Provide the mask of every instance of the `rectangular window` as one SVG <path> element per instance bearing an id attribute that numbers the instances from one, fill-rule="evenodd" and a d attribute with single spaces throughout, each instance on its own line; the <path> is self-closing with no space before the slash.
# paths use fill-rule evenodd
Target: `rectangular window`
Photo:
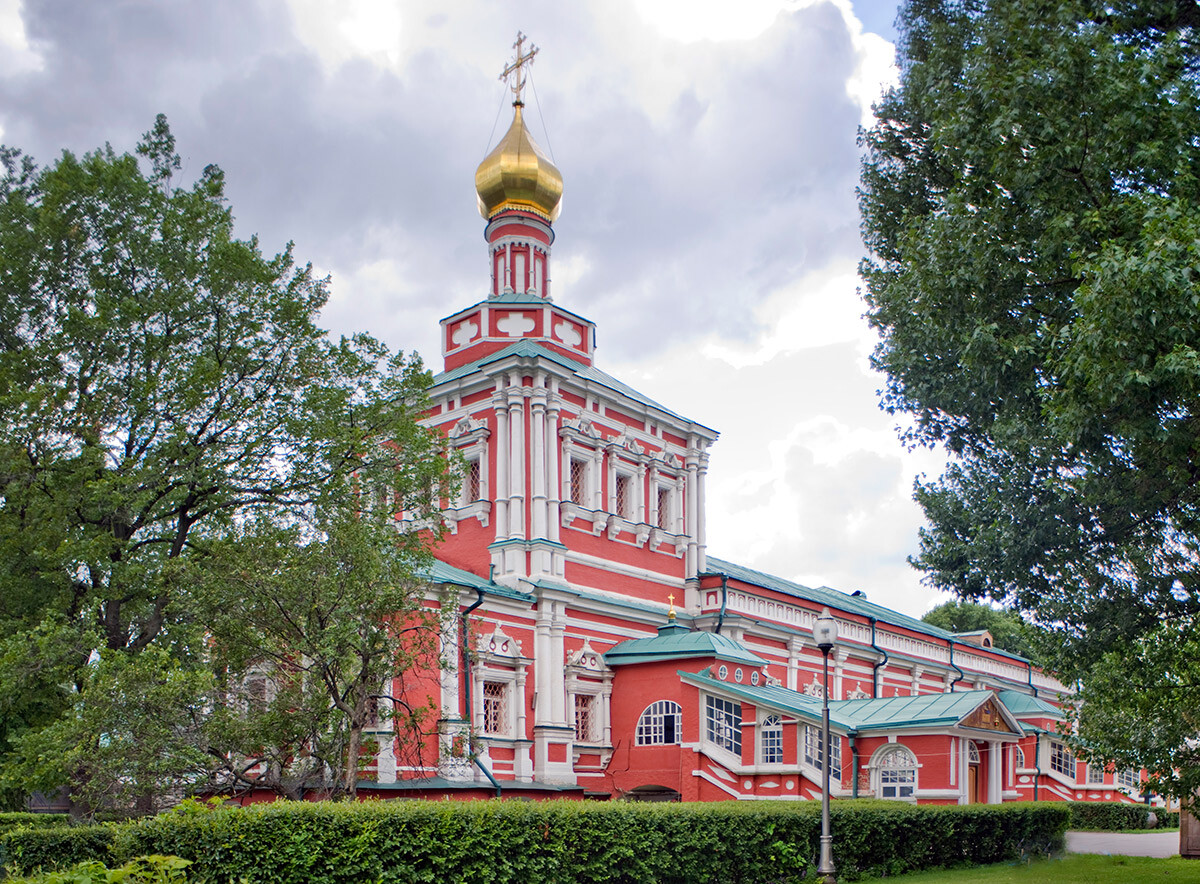
<path id="1" fill-rule="evenodd" d="M 509 735 L 508 695 L 508 685 L 503 682 L 495 682 L 485 681 L 483 685 L 483 714 L 482 729 L 484 733 L 498 735 Z"/>
<path id="2" fill-rule="evenodd" d="M 1139 787 L 1139 773 L 1131 769 L 1119 771 L 1117 777 L 1117 785 L 1127 790 L 1136 791 Z"/>
<path id="3" fill-rule="evenodd" d="M 1065 744 L 1055 741 L 1051 741 L 1051 769 L 1073 780 L 1076 775 L 1076 760 Z"/>
<path id="4" fill-rule="evenodd" d="M 465 504 L 475 503 L 481 499 L 482 487 L 481 461 L 477 458 L 467 461 L 463 484 L 463 499 Z"/>
<path id="5" fill-rule="evenodd" d="M 614 512 L 623 518 L 627 519 L 631 518 L 632 504 L 632 477 L 618 473 L 615 478 L 614 499 Z"/>
<path id="6" fill-rule="evenodd" d="M 673 531 L 674 525 L 672 518 L 672 496 L 670 488 L 659 486 L 657 489 L 657 526 L 661 529 L 669 531 Z"/>
<path id="7" fill-rule="evenodd" d="M 808 765 L 819 770 L 822 764 L 822 728 L 809 725 L 805 727 L 804 741 L 805 761 Z M 831 743 L 832 749 L 830 763 L 830 775 L 833 780 L 841 780 L 841 740 L 837 735 L 831 734 Z"/>
<path id="8" fill-rule="evenodd" d="M 572 458 L 569 465 L 570 501 L 581 506 L 587 506 L 587 479 L 588 463 L 584 460 Z"/>
<path id="9" fill-rule="evenodd" d="M 1087 765 L 1087 777 L 1086 782 L 1090 785 L 1096 785 L 1103 784 L 1104 780 L 1104 766 L 1090 761 Z"/>
<path id="10" fill-rule="evenodd" d="M 780 716 L 771 715 L 764 719 L 760 725 L 760 764 L 781 764 L 783 760 L 783 731 Z"/>
<path id="11" fill-rule="evenodd" d="M 741 756 L 741 705 L 725 699 L 709 696 L 706 700 L 706 734 L 708 741 L 736 755 Z"/>
<path id="12" fill-rule="evenodd" d="M 597 697 L 593 695 L 576 694 L 574 699 L 575 711 L 575 739 L 580 742 L 591 743 L 597 741 Z"/>
<path id="13" fill-rule="evenodd" d="M 907 799 L 913 796 L 915 785 L 915 771 L 910 768 L 899 768 L 895 769 L 880 769 L 880 795 L 886 799 Z"/>

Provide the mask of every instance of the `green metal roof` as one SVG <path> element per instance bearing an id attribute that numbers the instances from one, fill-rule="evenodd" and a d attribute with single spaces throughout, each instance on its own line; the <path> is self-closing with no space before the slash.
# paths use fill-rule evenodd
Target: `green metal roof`
<path id="1" fill-rule="evenodd" d="M 1017 691 L 1000 691 L 998 695 L 1003 704 L 1016 716 L 1036 715 L 1061 719 L 1064 715 L 1057 707 L 1039 698 Z"/>
<path id="2" fill-rule="evenodd" d="M 879 622 L 902 627 L 949 642 L 953 639 L 956 644 L 970 649 L 993 653 L 1024 663 L 1028 661 L 1024 657 L 995 648 L 982 648 L 956 639 L 955 634 L 920 620 L 868 601 L 864 596 L 857 596 L 827 587 L 812 588 L 721 559 L 709 556 L 707 574 L 724 575 L 742 582 L 776 591 L 788 595 L 868 618 L 873 618 Z"/>
<path id="3" fill-rule="evenodd" d="M 767 661 L 747 649 L 738 642 L 726 636 L 704 631 L 688 631 L 683 627 L 668 628 L 657 636 L 629 640 L 619 643 L 604 654 L 605 662 L 611 666 L 674 659 L 713 657 L 726 661 L 748 665 L 757 669 L 767 665 Z"/>
<path id="4" fill-rule="evenodd" d="M 950 693 L 922 694 L 912 696 L 872 699 L 830 701 L 831 715 L 836 707 L 840 718 L 853 722 L 856 730 L 886 729 L 917 726 L 946 727 L 955 725 L 994 695 L 991 690 Z"/>
<path id="5" fill-rule="evenodd" d="M 454 369 L 434 376 L 433 386 L 462 378 L 479 371 L 485 366 L 515 356 L 545 359 L 571 371 L 579 377 L 605 387 L 648 408 L 652 408 L 682 422 L 694 424 L 707 430 L 715 436 L 715 431 L 681 416 L 593 366 L 588 366 L 527 339 L 523 339 L 507 347 Z"/>
<path id="6" fill-rule="evenodd" d="M 421 570 L 419 576 L 433 583 L 458 585 L 472 589 L 482 589 L 486 594 L 530 602 L 535 602 L 534 596 L 482 578 L 468 571 L 450 565 L 435 558 L 431 565 Z"/>
<path id="7" fill-rule="evenodd" d="M 918 727 L 937 728 L 953 727 L 994 695 L 987 690 L 944 694 L 929 694 L 904 697 L 833 701 L 829 703 L 831 725 L 848 733 Z M 715 680 L 705 674 L 678 672 L 685 682 L 740 697 L 753 703 L 819 723 L 822 718 L 822 700 L 776 684 L 754 686 Z"/>

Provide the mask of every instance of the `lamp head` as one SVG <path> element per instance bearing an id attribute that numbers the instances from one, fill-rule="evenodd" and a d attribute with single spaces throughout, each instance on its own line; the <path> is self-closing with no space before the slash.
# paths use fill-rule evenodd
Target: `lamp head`
<path id="1" fill-rule="evenodd" d="M 813 627 L 813 636 L 818 648 L 827 655 L 837 642 L 837 624 L 828 607 L 825 607 Z"/>

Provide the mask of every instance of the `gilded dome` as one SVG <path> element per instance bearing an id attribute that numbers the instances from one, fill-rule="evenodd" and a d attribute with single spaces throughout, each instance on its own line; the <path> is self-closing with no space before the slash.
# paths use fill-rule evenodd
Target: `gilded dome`
<path id="1" fill-rule="evenodd" d="M 497 146 L 481 163 L 476 172 L 475 180 L 480 212 L 485 219 L 490 219 L 503 209 L 520 209 L 531 211 L 552 221 L 556 219 L 559 211 L 563 187 L 561 174 L 532 139 L 523 123 L 521 103 L 515 103 L 513 121 L 508 131 Z"/>

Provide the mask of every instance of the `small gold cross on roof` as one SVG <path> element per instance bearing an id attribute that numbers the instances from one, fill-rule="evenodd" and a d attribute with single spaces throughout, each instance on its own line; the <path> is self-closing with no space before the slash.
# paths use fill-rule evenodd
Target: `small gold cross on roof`
<path id="1" fill-rule="evenodd" d="M 668 595 L 668 600 L 670 604 L 670 607 L 668 615 L 668 619 L 675 619 L 676 615 L 675 608 L 673 602 L 675 597 L 673 593 Z"/>
<path id="2" fill-rule="evenodd" d="M 522 97 L 522 91 L 525 84 L 525 74 L 522 67 L 531 63 L 539 49 L 530 42 L 529 52 L 522 54 L 522 47 L 527 38 L 519 30 L 517 39 L 513 46 L 516 51 L 516 59 L 507 65 L 499 78 L 507 82 L 514 95 L 514 104 L 523 104 Z"/>

